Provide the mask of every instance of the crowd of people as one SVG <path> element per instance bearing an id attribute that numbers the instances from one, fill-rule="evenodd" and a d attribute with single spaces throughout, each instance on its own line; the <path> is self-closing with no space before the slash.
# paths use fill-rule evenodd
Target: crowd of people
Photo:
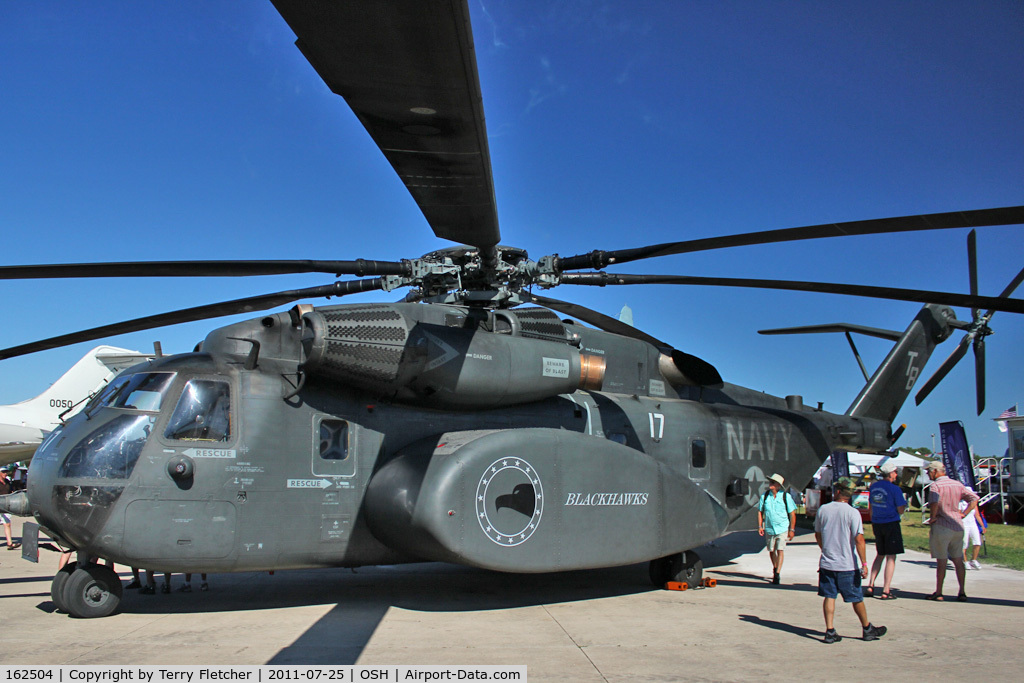
<path id="1" fill-rule="evenodd" d="M 864 601 L 864 580 L 867 594 L 885 601 L 897 599 L 892 584 L 899 555 L 904 553 L 901 518 L 908 505 L 904 492 L 897 483 L 898 473 L 894 464 L 885 463 L 868 490 L 870 519 L 875 540 L 876 556 L 869 570 L 862 518 L 851 502 L 859 487 L 848 476 L 831 483 L 832 499 L 818 509 L 814 522 L 815 539 L 820 549 L 818 595 L 822 597 L 825 632 L 823 642 L 831 644 L 842 640 L 834 625 L 836 601 L 839 595 L 851 606 L 861 625 L 863 641 L 873 641 L 885 635 L 888 628 L 870 623 Z M 986 523 L 978 508 L 979 497 L 974 491 L 948 476 L 942 462 L 930 462 L 925 470 L 931 483 L 927 495 L 930 556 L 936 560 L 936 590 L 925 599 L 943 602 L 947 562 L 952 563 L 958 583 L 957 601 L 966 602 L 966 569 L 981 569 L 977 559 Z M 785 491 L 783 476 L 774 473 L 758 506 L 758 533 L 764 537 L 772 565 L 772 584 L 779 584 L 785 545 L 795 534 L 795 504 Z M 875 584 L 880 577 L 882 586 L 877 594 Z M 973 544 L 973 558 L 968 560 L 968 550 Z"/>

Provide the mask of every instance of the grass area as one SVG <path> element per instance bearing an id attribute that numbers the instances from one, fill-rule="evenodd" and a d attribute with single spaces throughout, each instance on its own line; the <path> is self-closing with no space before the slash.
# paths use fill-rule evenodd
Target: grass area
<path id="1" fill-rule="evenodd" d="M 985 537 L 985 543 L 978 560 L 983 564 L 1005 567 L 1024 571 L 1024 526 L 1014 525 L 990 524 Z M 921 510 L 913 510 L 905 514 L 902 526 L 904 544 L 907 549 L 929 553 L 928 541 L 929 533 L 928 526 L 921 524 Z M 870 524 L 865 524 L 865 538 L 868 543 L 869 562 L 874 556 L 873 544 L 874 539 Z M 799 515 L 797 526 L 802 528 L 813 529 L 813 520 L 807 519 Z"/>

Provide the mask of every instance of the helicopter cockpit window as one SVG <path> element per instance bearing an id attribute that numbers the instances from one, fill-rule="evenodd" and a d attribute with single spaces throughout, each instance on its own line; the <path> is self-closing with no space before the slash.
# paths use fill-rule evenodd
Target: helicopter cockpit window
<path id="1" fill-rule="evenodd" d="M 191 380 L 186 385 L 164 433 L 165 438 L 177 440 L 216 442 L 228 441 L 231 435 L 230 402 L 230 388 L 227 382 L 212 380 Z"/>
<path id="2" fill-rule="evenodd" d="M 111 382 L 97 395 L 91 400 L 85 409 L 86 414 L 90 416 L 94 415 L 97 410 L 109 404 L 112 397 L 122 390 L 128 381 L 128 376 L 121 376 L 116 378 Z"/>
<path id="3" fill-rule="evenodd" d="M 75 446 L 68 455 L 60 470 L 59 477 L 82 477 L 116 479 L 125 479 L 130 476 L 151 431 L 156 416 L 144 415 L 120 415 L 94 431 Z"/>
<path id="4" fill-rule="evenodd" d="M 320 425 L 319 432 L 319 447 L 320 457 L 325 460 L 345 460 L 348 456 L 348 423 L 341 420 L 323 420 Z"/>
<path id="5" fill-rule="evenodd" d="M 94 415 L 100 408 L 109 407 L 156 412 L 160 410 L 162 401 L 174 378 L 174 373 L 139 373 L 131 375 L 119 377 L 106 387 L 87 409 L 90 416 Z"/>

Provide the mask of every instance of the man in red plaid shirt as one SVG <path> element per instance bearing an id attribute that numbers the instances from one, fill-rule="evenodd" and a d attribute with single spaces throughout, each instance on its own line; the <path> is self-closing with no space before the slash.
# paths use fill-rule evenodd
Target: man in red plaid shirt
<path id="1" fill-rule="evenodd" d="M 941 461 L 930 462 L 927 468 L 928 475 L 932 482 L 928 492 L 930 534 L 929 539 L 931 557 L 936 558 L 936 592 L 926 597 L 930 600 L 942 601 L 947 559 L 953 562 L 959 584 L 958 601 L 966 602 L 965 583 L 966 574 L 962 551 L 964 530 L 962 518 L 973 514 L 979 500 L 978 496 L 959 482 L 946 476 L 945 466 Z M 968 507 L 961 513 L 958 507 L 961 500 L 968 503 Z"/>

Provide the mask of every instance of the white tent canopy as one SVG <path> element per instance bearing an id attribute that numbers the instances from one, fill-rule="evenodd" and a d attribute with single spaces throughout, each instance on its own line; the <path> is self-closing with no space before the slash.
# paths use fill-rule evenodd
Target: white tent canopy
<path id="1" fill-rule="evenodd" d="M 897 467 L 915 467 L 922 468 L 929 462 L 919 457 L 902 451 L 898 451 L 895 457 L 885 454 L 867 454 L 852 452 L 848 453 L 849 462 L 852 468 L 857 467 L 862 470 L 871 467 L 880 466 L 889 461 Z"/>
<path id="2" fill-rule="evenodd" d="M 848 456 L 851 475 L 858 475 L 870 468 L 877 467 L 889 462 L 900 468 L 909 467 L 924 468 L 928 461 L 907 452 L 897 451 L 895 455 L 890 454 L 860 453 L 849 451 Z M 818 481 L 825 467 L 832 465 L 829 457 L 814 475 L 814 481 Z"/>

